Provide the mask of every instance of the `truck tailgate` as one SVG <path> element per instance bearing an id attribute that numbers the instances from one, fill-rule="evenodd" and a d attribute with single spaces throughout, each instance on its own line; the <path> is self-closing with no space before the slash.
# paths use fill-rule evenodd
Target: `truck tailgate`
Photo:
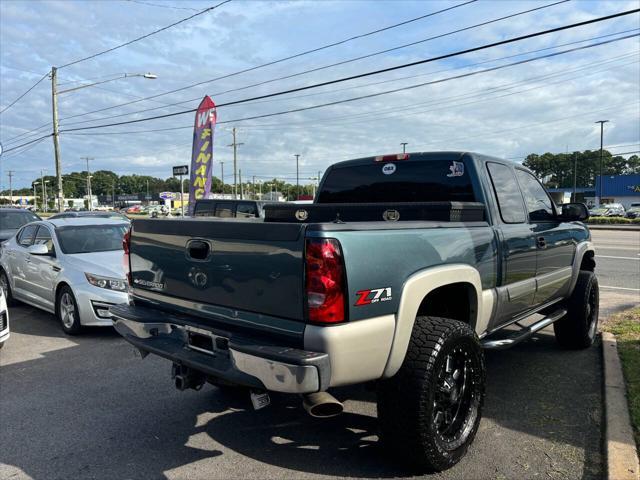
<path id="1" fill-rule="evenodd" d="M 272 316 L 297 320 L 303 320 L 303 297 L 304 275 L 303 258 L 305 225 L 264 223 L 260 221 L 230 221 L 213 219 L 145 220 L 133 220 L 130 253 L 133 292 L 152 291 L 155 297 L 170 305 L 172 296 L 203 304 L 214 305 Z"/>

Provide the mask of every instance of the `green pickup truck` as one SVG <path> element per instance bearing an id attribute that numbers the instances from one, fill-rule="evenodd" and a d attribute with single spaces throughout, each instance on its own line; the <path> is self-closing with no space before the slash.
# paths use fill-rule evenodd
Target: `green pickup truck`
<path id="1" fill-rule="evenodd" d="M 247 386 L 256 409 L 269 403 L 268 391 L 300 394 L 306 411 L 319 418 L 341 413 L 343 405 L 329 393 L 332 387 L 370 382 L 376 385 L 381 442 L 406 463 L 425 470 L 445 470 L 460 460 L 473 440 L 480 421 L 485 389 L 484 349 L 508 348 L 552 323 L 558 343 L 562 348 L 587 348 L 594 342 L 598 318 L 598 289 L 593 248 L 588 228 L 581 222 L 589 216 L 583 203 L 556 206 L 536 177 L 524 167 L 501 159 L 465 152 L 432 152 L 368 157 L 334 164 L 326 171 L 313 204 L 266 204 L 264 218 L 196 218 L 169 220 L 134 220 L 125 240 L 125 257 L 130 285 L 130 303 L 111 307 L 115 329 L 144 355 L 153 353 L 172 361 L 174 381 L 178 389 L 199 389 L 207 382 L 220 386 Z"/>

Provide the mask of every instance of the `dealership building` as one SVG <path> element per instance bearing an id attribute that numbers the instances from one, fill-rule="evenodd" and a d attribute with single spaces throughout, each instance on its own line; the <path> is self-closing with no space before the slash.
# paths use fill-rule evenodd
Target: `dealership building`
<path id="1" fill-rule="evenodd" d="M 580 187 L 576 188 L 576 197 L 574 201 L 586 203 L 588 205 L 595 205 L 596 198 L 600 193 L 601 177 L 602 179 L 602 197 L 601 204 L 612 203 L 621 203 L 627 210 L 632 203 L 640 203 L 640 174 L 632 174 L 630 175 L 608 175 L 596 178 L 596 187 Z M 573 192 L 573 188 L 550 188 L 549 190 L 556 203 L 567 203 L 571 201 L 571 197 Z"/>

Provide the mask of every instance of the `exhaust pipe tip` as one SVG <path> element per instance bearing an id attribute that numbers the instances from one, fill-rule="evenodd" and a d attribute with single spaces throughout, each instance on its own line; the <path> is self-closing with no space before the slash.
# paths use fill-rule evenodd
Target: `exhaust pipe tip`
<path id="1" fill-rule="evenodd" d="M 183 391 L 187 389 L 186 382 L 185 378 L 181 375 L 176 375 L 175 378 L 175 386 L 178 390 Z"/>
<path id="2" fill-rule="evenodd" d="M 303 407 L 312 417 L 319 418 L 330 418 L 338 415 L 342 413 L 344 409 L 344 405 L 327 392 L 317 392 L 315 393 L 307 394 L 303 395 Z"/>

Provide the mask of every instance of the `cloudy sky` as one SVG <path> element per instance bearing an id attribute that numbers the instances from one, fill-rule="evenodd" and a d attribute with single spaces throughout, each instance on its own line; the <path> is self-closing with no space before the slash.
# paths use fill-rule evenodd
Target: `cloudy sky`
<path id="1" fill-rule="evenodd" d="M 270 2 L 234 0 L 210 12 L 125 47 L 58 70 L 60 90 L 130 74 L 152 72 L 158 79 L 122 78 L 60 95 L 59 107 L 63 172 L 83 170 L 82 156 L 95 157 L 90 168 L 168 177 L 172 165 L 190 163 L 192 113 L 138 123 L 74 132 L 70 129 L 143 118 L 195 108 L 206 93 L 221 104 L 412 62 L 640 7 L 640 1 L 569 1 L 504 20 L 491 21 L 555 2 L 479 0 L 432 16 L 425 16 L 465 1 L 310 1 Z M 225 163 L 225 182 L 231 180 L 231 128 L 238 127 L 239 164 L 245 178 L 295 177 L 295 154 L 300 154 L 302 179 L 312 177 L 334 162 L 354 157 L 399 152 L 401 142 L 408 142 L 408 151 L 471 150 L 517 160 L 530 153 L 559 152 L 599 148 L 599 127 L 593 122 L 607 118 L 605 144 L 614 152 L 640 151 L 640 61 L 638 36 L 554 56 L 550 54 L 639 34 L 640 15 L 635 14 L 437 61 L 310 90 L 219 108 L 214 147 L 214 175 L 220 176 L 220 161 Z M 4 0 L 0 3 L 0 111 L 9 105 L 54 66 L 60 66 L 144 35 L 218 3 L 209 1 L 147 0 L 62 1 Z M 0 159 L 1 187 L 8 188 L 7 171 L 15 170 L 14 187 L 28 186 L 42 168 L 52 175 L 55 170 L 51 137 L 11 150 L 51 132 L 51 83 L 47 77 L 26 96 L 0 115 L 0 139 L 6 152 Z M 423 86 L 315 109 L 250 120 L 241 119 L 360 97 L 430 82 Z M 338 45 L 237 75 L 227 75 L 337 42 Z M 498 69 L 486 70 L 546 55 L 538 60 Z M 167 92 L 201 82 L 199 86 L 163 95 Z"/>

